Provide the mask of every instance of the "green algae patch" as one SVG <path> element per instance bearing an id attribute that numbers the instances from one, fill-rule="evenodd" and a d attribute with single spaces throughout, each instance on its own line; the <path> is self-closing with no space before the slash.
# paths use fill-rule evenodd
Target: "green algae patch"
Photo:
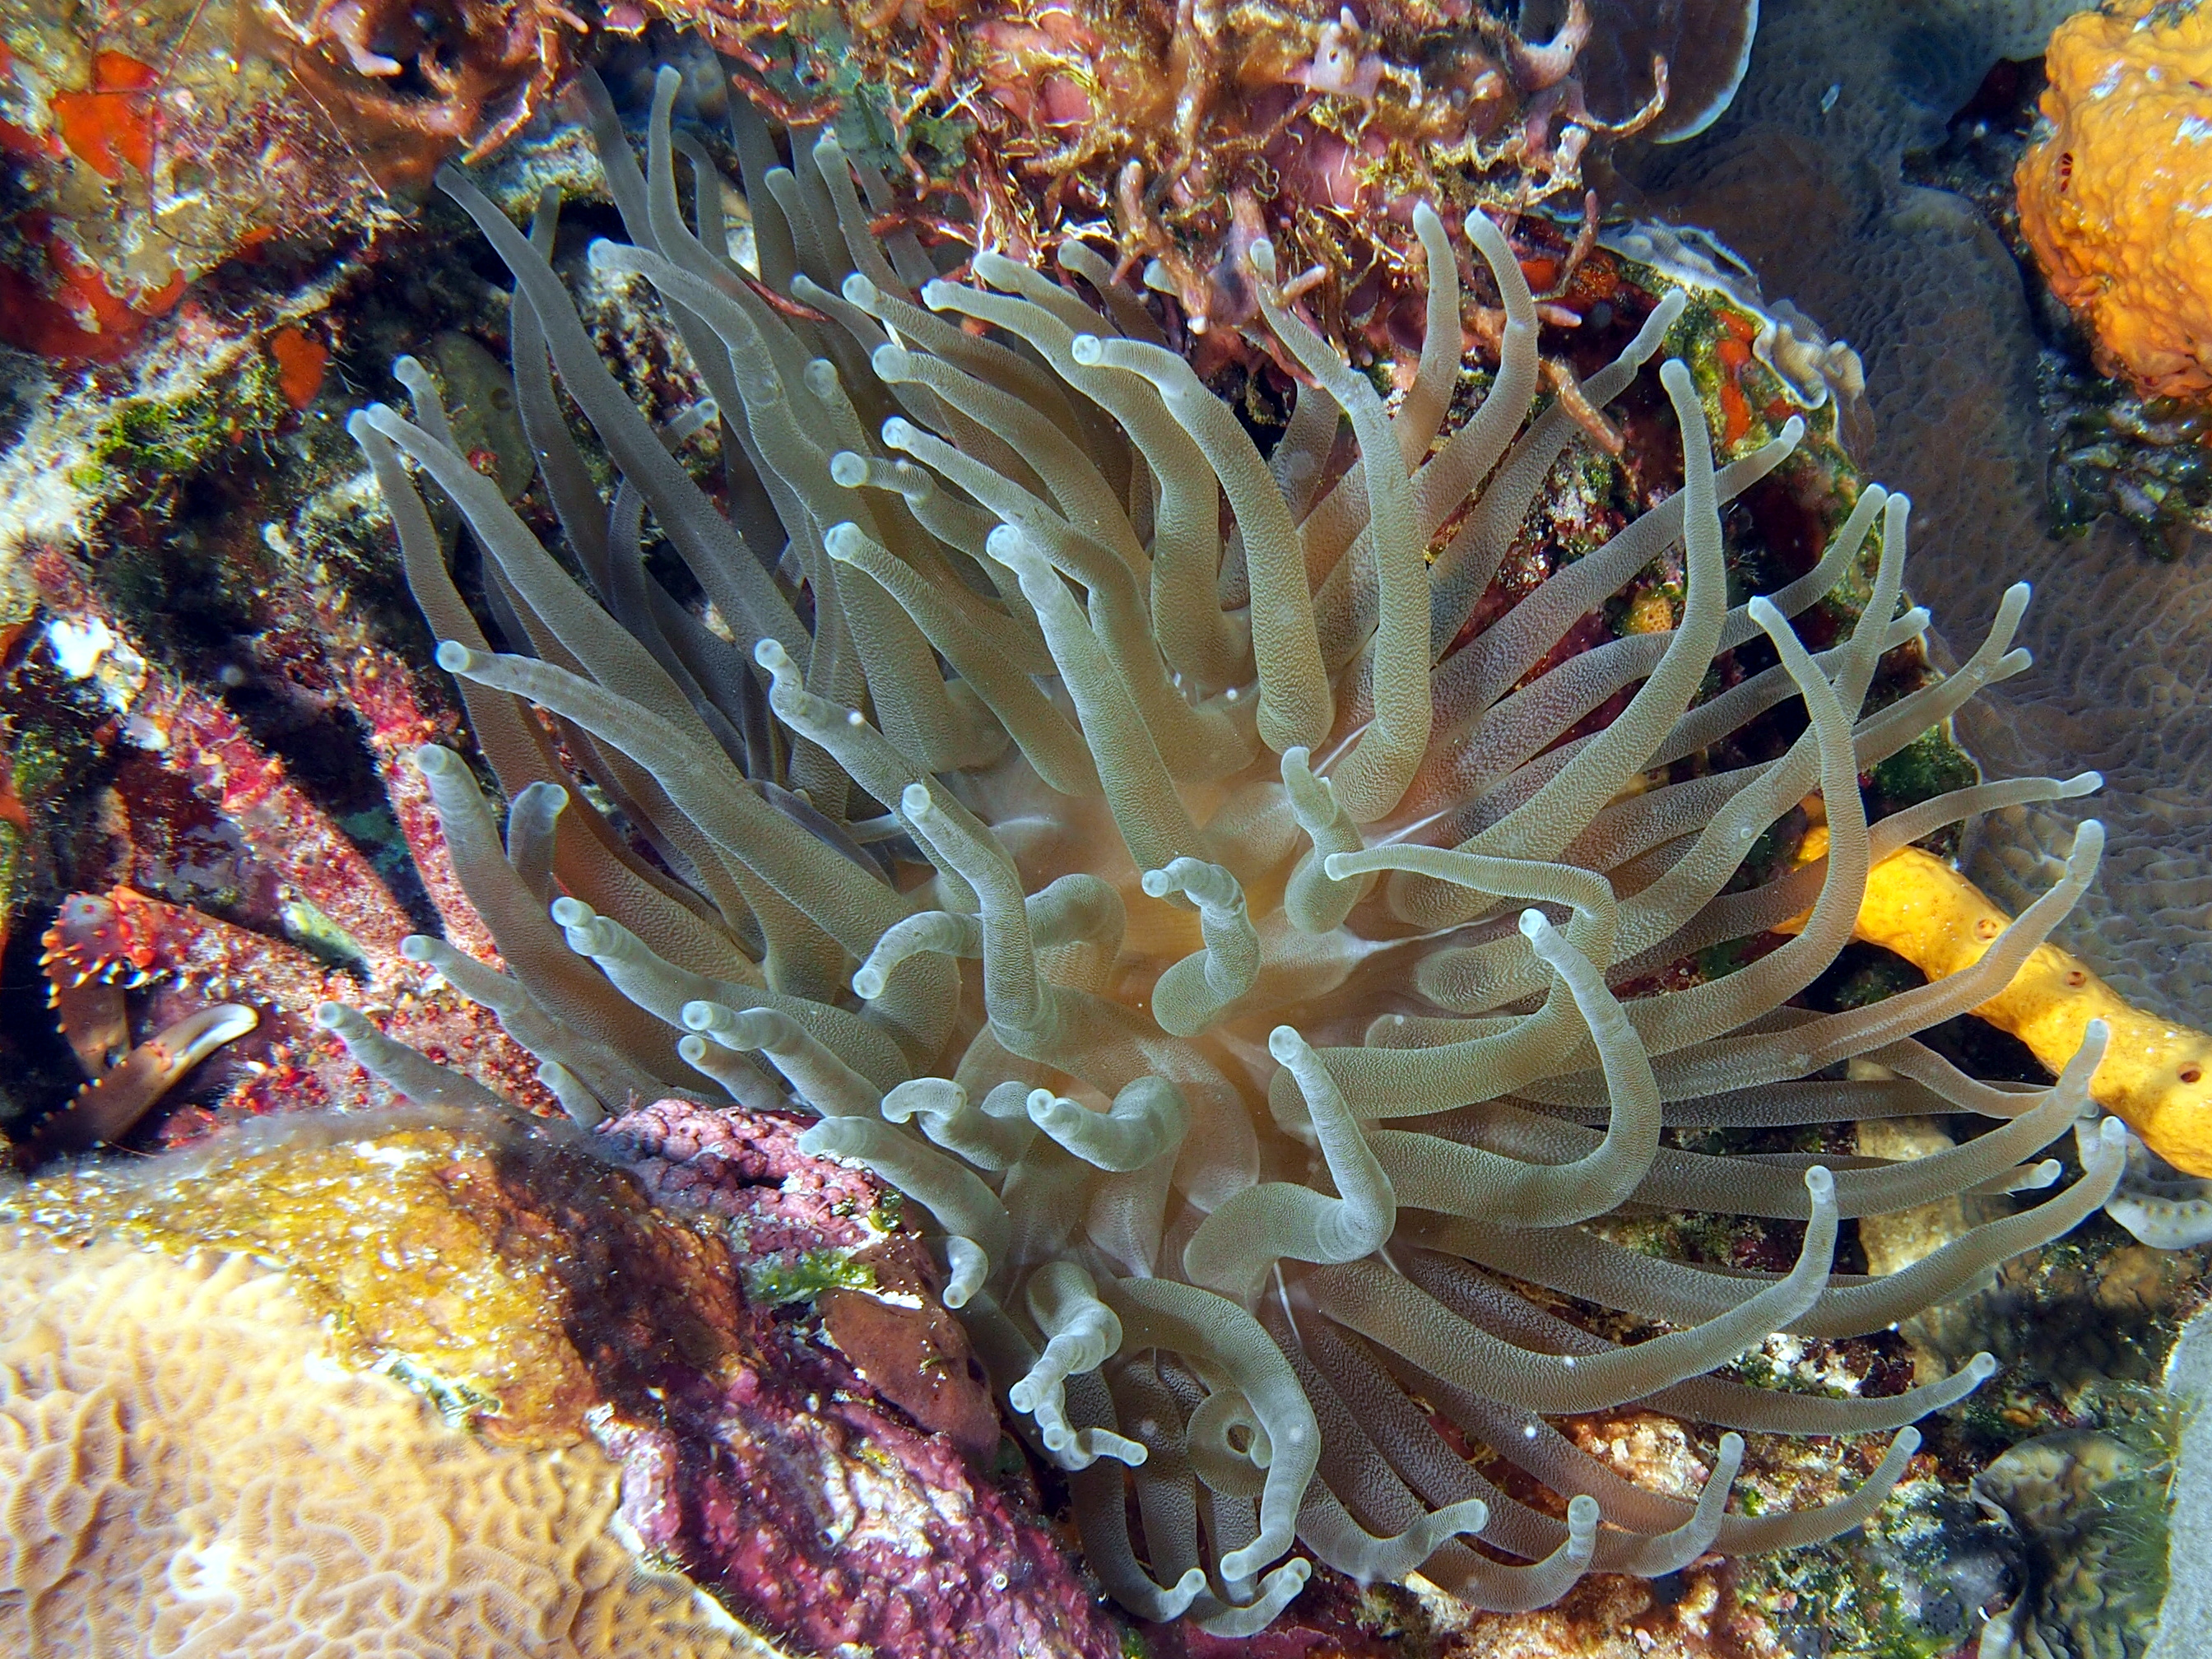
<path id="1" fill-rule="evenodd" d="M 871 1263 L 858 1259 L 858 1249 L 826 1248 L 802 1252 L 795 1259 L 766 1258 L 743 1268 L 743 1281 L 747 1302 L 757 1308 L 769 1309 L 800 1302 L 812 1303 L 827 1290 L 839 1288 L 871 1291 L 877 1288 L 877 1276 Z"/>
<path id="2" fill-rule="evenodd" d="M 127 479 L 155 476 L 183 477 L 197 471 L 266 420 L 272 422 L 283 401 L 269 365 L 258 355 L 241 362 L 234 377 L 171 397 L 143 396 L 127 398 L 117 404 L 89 441 L 87 457 L 70 471 L 70 483 L 88 494 L 98 495 Z"/>
<path id="3" fill-rule="evenodd" d="M 1967 787 L 1979 781 L 1978 768 L 1942 727 L 1933 727 L 1871 769 L 1865 789 L 1872 810 L 1883 816 L 1959 788 Z"/>
<path id="4" fill-rule="evenodd" d="M 654 1211 L 629 1176 L 581 1151 L 415 1115 L 383 1124 L 340 1119 L 273 1120 L 193 1151 L 145 1164 L 96 1163 L 36 1180 L 0 1203 L 1 1209 L 64 1238 L 115 1234 L 177 1255 L 204 1249 L 242 1253 L 287 1271 L 348 1362 L 390 1372 L 431 1400 L 447 1415 L 510 1444 L 544 1448 L 583 1439 L 589 1410 L 611 1396 L 647 1394 L 652 1385 L 623 1338 L 648 1322 L 676 1335 L 666 1361 L 712 1374 L 733 1344 L 735 1311 L 727 1251 L 716 1241 Z M 669 1326 L 672 1302 L 690 1316 Z"/>

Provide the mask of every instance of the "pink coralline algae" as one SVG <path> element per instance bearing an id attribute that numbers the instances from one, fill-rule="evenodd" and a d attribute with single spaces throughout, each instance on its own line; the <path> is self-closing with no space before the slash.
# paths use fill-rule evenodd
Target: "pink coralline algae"
<path id="1" fill-rule="evenodd" d="M 603 1422 L 597 1435 L 624 1468 L 623 1516 L 648 1549 L 672 1559 L 749 1620 L 816 1651 L 932 1656 L 961 1653 L 1111 1656 L 1120 1643 L 1048 1532 L 1004 1488 L 977 1477 L 969 1455 L 996 1448 L 999 1427 L 987 1389 L 962 1340 L 939 1359 L 934 1384 L 880 1363 L 900 1349 L 901 1315 L 922 1331 L 958 1328 L 939 1304 L 919 1237 L 877 1226 L 888 1190 L 869 1175 L 799 1153 L 796 1115 L 703 1109 L 672 1098 L 608 1121 L 600 1135 L 634 1153 L 634 1170 L 657 1200 L 700 1208 L 726 1223 L 750 1283 L 775 1285 L 830 1257 L 859 1261 L 884 1299 L 841 1286 L 823 1295 L 868 1302 L 889 1317 L 866 1322 L 875 1342 L 854 1353 L 815 1338 L 814 1321 L 751 1303 L 732 1365 L 664 1387 L 660 1423 Z M 874 1395 L 917 1418 L 939 1416 L 945 1432 L 910 1426 Z M 861 1322 L 829 1319 L 833 1336 Z"/>
<path id="2" fill-rule="evenodd" d="M 244 1003 L 259 1013 L 258 1029 L 204 1066 L 194 1094 L 217 1112 L 191 1107 L 171 1115 L 159 1131 L 167 1144 L 191 1141 L 225 1117 L 354 1103 L 363 1097 L 359 1070 L 310 1016 L 324 999 L 370 1004 L 387 1033 L 526 1103 L 549 1105 L 527 1059 L 483 1009 L 456 995 L 399 948 L 418 927 L 354 837 L 213 690 L 154 660 L 76 561 L 49 552 L 32 562 L 51 629 L 101 642 L 88 673 L 118 719 L 111 744 L 124 780 L 110 817 L 106 890 L 67 893 L 43 937 L 40 963 L 59 1023 L 94 1081 L 107 1057 L 77 1039 L 104 1024 L 125 990 L 134 994 L 119 1042 L 144 1041 L 222 1001 Z M 390 650 L 365 637 L 357 621 L 333 613 L 320 618 L 329 643 L 328 690 L 356 714 L 413 870 L 452 944 L 491 962 L 497 955 L 460 888 L 421 778 L 400 757 L 450 729 L 453 720 L 423 696 L 430 689 Z M 225 866 L 226 915 L 153 896 L 189 873 L 214 877 Z M 48 1152 L 79 1146 L 85 1137 L 60 1124 L 42 1145 Z M 118 1139 L 132 1126 L 120 1117 L 86 1132 L 99 1141 Z"/>
<path id="3" fill-rule="evenodd" d="M 869 1651 L 887 1655 L 1116 1655 L 1120 1643 L 1048 1533 L 994 1487 L 979 1484 L 949 1443 L 901 1426 L 873 1403 L 834 1394 L 836 1366 L 788 1366 L 781 1355 L 773 1364 L 740 1371 L 721 1396 L 671 1402 L 669 1427 L 611 1426 L 601 1443 L 624 1467 L 623 1515 L 648 1548 L 673 1556 L 750 1621 L 817 1652 Z"/>
<path id="4" fill-rule="evenodd" d="M 883 1188 L 870 1175 L 799 1152 L 797 1136 L 812 1119 L 800 1115 L 706 1110 L 685 1101 L 668 1098 L 604 1124 L 601 1133 L 637 1155 L 636 1170 L 657 1200 L 702 1208 L 735 1224 L 752 1260 L 793 1257 L 809 1248 L 863 1248 L 873 1237 L 864 1218 L 882 1196 Z"/>

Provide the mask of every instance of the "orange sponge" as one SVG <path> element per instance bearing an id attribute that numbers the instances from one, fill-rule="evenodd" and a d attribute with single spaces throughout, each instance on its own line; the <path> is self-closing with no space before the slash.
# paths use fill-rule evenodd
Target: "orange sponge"
<path id="1" fill-rule="evenodd" d="M 2045 58 L 2050 83 L 2039 106 L 2052 131 L 2027 151 L 2016 172 L 2021 227 L 2054 290 L 2094 331 L 2100 368 L 2128 375 L 2145 394 L 2201 399 L 2212 392 L 2212 6 L 2176 5 L 2170 0 L 2112 0 L 2100 9 L 2076 14 L 2054 32 Z"/>

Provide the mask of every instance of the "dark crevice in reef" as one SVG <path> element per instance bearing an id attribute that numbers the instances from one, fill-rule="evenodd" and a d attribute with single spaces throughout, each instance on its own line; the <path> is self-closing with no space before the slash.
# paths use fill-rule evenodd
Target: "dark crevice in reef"
<path id="1" fill-rule="evenodd" d="M 65 1100 L 84 1079 L 47 1006 L 47 984 L 40 967 L 40 936 L 52 922 L 56 907 L 49 903 L 27 910 L 8 936 L 4 953 L 0 958 L 0 1051 L 6 1073 L 0 1084 L 0 1117 L 13 1122 L 46 1103 Z"/>
<path id="2" fill-rule="evenodd" d="M 2048 1088 L 2056 1079 L 2020 1039 L 1970 1014 L 1962 1014 L 1919 1032 L 1918 1038 L 1970 1076 L 1987 1081 L 2018 1083 Z M 1925 975 L 1905 959 L 1879 945 L 1853 940 L 1796 1000 L 1799 1005 L 1827 1013 L 1857 1007 L 1927 983 Z"/>

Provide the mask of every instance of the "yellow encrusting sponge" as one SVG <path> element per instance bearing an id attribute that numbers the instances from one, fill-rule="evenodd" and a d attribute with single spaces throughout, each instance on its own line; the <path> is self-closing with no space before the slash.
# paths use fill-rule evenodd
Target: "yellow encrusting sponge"
<path id="1" fill-rule="evenodd" d="M 2212 1034 L 2171 1023 L 2130 1006 L 2078 959 L 2046 943 L 2036 948 L 2003 992 L 1972 1010 L 1976 1015 L 2020 1039 L 2055 1074 L 2081 1047 L 2089 1022 L 2101 1018 L 2111 1027 L 2110 1048 L 2091 1085 L 2097 1103 L 2126 1121 L 2154 1152 L 2189 1175 L 2212 1176 Z M 1907 846 L 1873 866 L 1855 927 L 1855 937 L 1900 955 L 1933 980 L 1954 975 L 1980 960 L 2012 920 L 1949 864 L 1918 848 Z M 1801 860 L 1820 856 L 1825 833 L 1816 828 L 1798 854 Z"/>

